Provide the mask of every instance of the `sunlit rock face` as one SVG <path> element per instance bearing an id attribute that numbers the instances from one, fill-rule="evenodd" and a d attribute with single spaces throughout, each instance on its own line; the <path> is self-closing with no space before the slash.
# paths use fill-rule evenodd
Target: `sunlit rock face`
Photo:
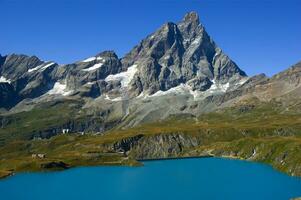
<path id="1" fill-rule="evenodd" d="M 184 83 L 190 82 L 193 91 L 195 90 L 204 91 L 210 88 L 214 81 L 219 84 L 235 84 L 247 75 L 227 56 L 223 52 L 214 42 L 207 33 L 203 25 L 199 23 L 199 18 L 196 13 L 192 12 L 185 15 L 182 21 L 176 24 L 170 22 L 165 24 L 155 32 L 147 37 L 122 59 L 123 66 L 129 66 L 135 63 L 138 65 L 138 70 L 136 75 L 132 82 L 132 86 L 138 94 L 143 91 L 148 94 L 152 94 L 160 90 L 165 91 Z M 199 83 L 199 87 L 194 83 Z"/>

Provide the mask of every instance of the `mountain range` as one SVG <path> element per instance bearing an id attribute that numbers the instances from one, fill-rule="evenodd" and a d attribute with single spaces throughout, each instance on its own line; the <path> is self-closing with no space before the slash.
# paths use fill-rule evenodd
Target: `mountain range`
<path id="1" fill-rule="evenodd" d="M 298 122 L 300 121 L 301 105 L 301 62 L 271 77 L 261 74 L 250 77 L 231 60 L 213 40 L 208 34 L 195 12 L 190 12 L 178 23 L 168 22 L 144 39 L 122 58 L 118 58 L 114 51 L 105 51 L 75 63 L 62 65 L 52 61 L 43 61 L 35 56 L 13 54 L 0 57 L 0 119 L 1 123 L 0 138 L 0 145 L 6 148 L 10 143 L 18 141 L 33 141 L 37 138 L 41 139 L 50 138 L 62 134 L 63 130 L 75 135 L 79 133 L 104 136 L 110 135 L 110 131 L 135 130 L 133 135 L 127 140 L 122 140 L 114 144 L 112 148 L 117 151 L 128 152 L 136 145 L 144 133 L 137 128 L 150 125 L 159 127 L 168 125 L 177 127 L 177 124 L 170 123 L 169 119 L 182 120 L 188 120 L 187 124 L 201 123 L 206 122 L 208 126 L 199 129 L 213 130 L 206 120 L 214 119 L 214 123 L 222 119 L 211 115 L 231 113 L 222 123 L 230 123 L 239 116 L 245 116 L 239 120 L 247 119 L 251 115 L 253 119 L 257 118 L 264 121 L 269 116 L 286 117 L 296 117 L 294 126 L 286 127 L 290 124 L 272 124 L 278 120 L 271 122 L 271 132 L 278 136 L 290 136 L 300 135 Z M 154 146 L 163 141 L 173 140 L 177 141 L 177 145 L 163 149 L 161 153 L 147 154 L 154 151 L 146 146 L 147 152 L 141 153 L 141 147 L 132 151 L 133 157 L 141 159 L 184 155 L 181 149 L 186 146 L 190 148 L 199 146 L 202 142 L 196 139 L 175 134 L 181 130 L 178 126 L 179 130 L 170 131 L 171 135 L 153 139 Z M 246 126 L 236 130 L 243 135 L 253 131 Z M 301 174 L 301 168 L 290 168 L 291 173 Z M 256 134 L 269 132 L 265 128 L 261 130 L 258 124 Z M 194 153 L 187 151 L 185 155 L 194 155 L 201 150 L 196 148 Z M 167 150 L 176 153 L 166 154 Z M 209 151 L 203 150 L 199 155 Z M 214 149 L 221 148 L 222 144 Z M 300 142 L 296 148 L 300 148 Z M 241 124 L 247 123 L 242 120 Z M 271 136 L 270 132 L 266 134 Z"/>

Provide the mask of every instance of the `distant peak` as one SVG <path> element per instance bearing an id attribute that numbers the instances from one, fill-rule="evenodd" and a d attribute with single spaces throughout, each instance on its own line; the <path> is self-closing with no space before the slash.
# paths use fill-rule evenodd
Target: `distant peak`
<path id="1" fill-rule="evenodd" d="M 115 52 L 111 50 L 106 50 L 108 51 L 104 51 L 96 55 L 96 56 L 105 57 L 111 57 L 118 58 L 118 57 Z"/>
<path id="2" fill-rule="evenodd" d="M 188 23 L 192 23 L 199 24 L 199 17 L 197 13 L 193 11 L 188 13 L 184 16 L 184 17 L 182 21 Z"/>
<path id="3" fill-rule="evenodd" d="M 195 12 L 190 12 L 186 14 L 182 20 L 178 23 L 178 27 L 179 29 L 182 33 L 184 37 L 184 38 L 188 38 L 195 37 L 196 34 L 200 34 L 199 33 L 204 31 L 204 29 L 202 25 L 200 23 L 199 17 L 197 13 Z"/>

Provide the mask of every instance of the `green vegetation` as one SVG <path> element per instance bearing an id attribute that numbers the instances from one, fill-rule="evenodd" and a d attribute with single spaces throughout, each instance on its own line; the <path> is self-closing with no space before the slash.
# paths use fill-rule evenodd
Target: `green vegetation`
<path id="1" fill-rule="evenodd" d="M 21 113 L 18 119 L 18 126 L 10 125 L 1 131 L 0 135 L 5 141 L 0 148 L 0 177 L 7 176 L 13 172 L 26 171 L 57 170 L 76 166 L 105 165 L 130 165 L 135 166 L 140 165 L 130 153 L 124 154 L 113 148 L 115 144 L 125 139 L 140 135 L 146 138 L 150 138 L 157 135 L 174 134 L 178 134 L 190 136 L 195 138 L 199 141 L 198 146 L 192 146 L 185 148 L 178 152 L 177 156 L 194 156 L 209 155 L 225 157 L 230 157 L 255 161 L 263 162 L 271 165 L 275 168 L 291 175 L 301 176 L 301 115 L 293 112 L 286 112 L 278 106 L 272 103 L 255 105 L 247 103 L 232 108 L 228 108 L 218 112 L 205 114 L 199 117 L 174 116 L 167 120 L 149 124 L 145 124 L 129 129 L 113 129 L 107 132 L 103 135 L 83 135 L 71 134 L 54 136 L 48 139 L 36 140 L 28 140 L 27 133 L 30 133 L 33 129 L 37 130 L 58 123 L 57 118 L 52 118 L 59 109 L 68 109 L 71 107 L 63 104 L 51 112 L 47 112 L 47 119 L 39 110 L 28 113 Z M 32 158 L 32 154 L 40 154 L 46 154 L 46 158 Z M 71 117 L 67 116 L 61 115 L 60 122 Z M 57 163 L 64 163 L 63 167 Z"/>
<path id="2" fill-rule="evenodd" d="M 41 108 L 37 108 L 27 112 L 23 112 L 15 114 L 8 116 L 2 116 L 2 124 L 3 128 L 0 129 L 0 145 L 8 142 L 14 140 L 27 140 L 31 139 L 34 135 L 38 135 L 40 131 L 50 130 L 51 128 L 58 127 L 64 124 L 69 121 L 73 118 L 75 118 L 76 113 L 75 112 L 77 105 L 72 103 L 73 102 L 58 102 L 54 105 L 45 105 L 45 107 L 50 107 L 46 109 L 42 107 Z"/>
<path id="3" fill-rule="evenodd" d="M 102 120 L 99 116 L 95 116 L 91 114 L 86 113 L 86 111 L 81 109 L 83 102 L 77 100 L 71 99 L 69 100 L 51 102 L 45 103 L 31 110 L 5 116 L 6 115 L 0 116 L 0 123 L 2 123 L 2 126 L 0 130 L 0 146 L 4 145 L 12 141 L 25 140 L 30 140 L 36 137 L 48 138 L 56 134 L 53 130 L 61 131 L 64 126 L 73 124 L 79 126 L 83 125 L 88 122 L 92 122 L 96 124 L 101 124 Z"/>
<path id="4" fill-rule="evenodd" d="M 208 145 L 198 147 L 189 151 L 186 156 L 198 155 L 202 152 L 208 152 L 208 154 L 219 157 L 225 157 L 248 160 L 261 162 L 272 165 L 276 169 L 278 170 L 294 176 L 301 176 L 301 137 L 284 137 L 275 136 L 271 137 L 259 138 L 248 137 L 228 142 L 218 142 Z"/>
<path id="5" fill-rule="evenodd" d="M 19 171 L 41 171 L 58 170 L 76 166 L 110 165 L 130 165 L 135 166 L 140 164 L 136 160 L 131 160 L 119 153 L 113 152 L 109 152 L 103 147 L 99 145 L 103 142 L 101 140 L 97 140 L 93 143 L 89 143 L 90 137 L 88 136 L 64 135 L 59 135 L 49 139 L 33 141 L 18 141 L 9 143 L 0 149 L 1 154 L 0 159 L 0 168 L 2 172 Z M 43 168 L 43 165 L 50 163 L 59 163 L 61 162 L 65 163 L 67 167 L 59 167 Z M 46 158 L 32 158 L 32 154 L 44 154 Z"/>

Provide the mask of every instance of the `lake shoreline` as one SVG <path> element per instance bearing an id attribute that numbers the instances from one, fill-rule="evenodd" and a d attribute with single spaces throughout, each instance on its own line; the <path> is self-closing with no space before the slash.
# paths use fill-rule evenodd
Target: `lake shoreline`
<path id="1" fill-rule="evenodd" d="M 0 171 L 0 180 L 14 175 L 14 173 L 10 171 Z"/>
<path id="2" fill-rule="evenodd" d="M 129 163 L 120 165 L 120 163 L 118 164 L 112 164 L 114 163 L 108 164 L 104 163 L 97 165 L 77 165 L 73 166 L 63 169 L 59 169 L 41 170 L 35 170 L 31 171 L 31 170 L 15 172 L 7 171 L 1 171 L 0 176 L 0 180 L 3 179 L 7 178 L 16 174 L 24 172 L 51 172 L 62 171 L 74 168 L 81 167 L 104 166 L 123 166 L 136 167 L 143 166 L 143 162 L 165 160 L 174 160 L 191 159 L 196 158 L 194 159 L 201 158 L 211 158 L 215 156 L 209 155 L 205 155 L 203 156 L 192 156 L 178 157 L 162 158 L 144 159 L 140 159 L 134 160 L 138 163 L 132 164 Z"/>
<path id="3" fill-rule="evenodd" d="M 81 167 L 75 167 L 70 170 L 51 173 L 46 172 L 32 173 L 15 173 L 17 175 L 0 182 L 1 197 L 4 199 L 27 199 L 36 200 L 44 198 L 48 200 L 59 198 L 60 199 L 72 199 L 77 200 L 87 197 L 87 199 L 98 198 L 117 200 L 121 198 L 125 200 L 138 199 L 144 194 L 146 200 L 165 198 L 168 197 L 177 200 L 188 198 L 191 199 L 219 199 L 230 191 L 234 191 L 228 199 L 241 199 L 241 195 L 237 195 L 236 191 L 242 194 L 250 193 L 246 199 L 262 199 L 261 196 L 276 200 L 287 199 L 292 199 L 300 196 L 301 179 L 295 179 L 279 172 L 266 165 L 240 160 L 224 158 L 206 157 L 187 157 L 176 159 L 159 159 L 163 161 L 144 161 L 144 167 L 135 168 L 126 166 L 112 166 L 100 167 L 96 166 L 92 167 L 85 166 Z M 220 192 L 216 192 L 216 188 L 225 188 Z M 251 187 L 253 192 L 249 192 Z"/>
<path id="4" fill-rule="evenodd" d="M 100 166 L 98 167 L 107 166 L 112 166 L 112 167 L 116 166 L 120 166 L 137 167 L 144 166 L 142 162 L 160 161 L 177 160 L 194 159 L 207 158 L 219 158 L 233 160 L 238 160 L 255 163 L 267 165 L 271 167 L 272 169 L 276 171 L 284 174 L 291 177 L 301 178 L 300 176 L 292 175 L 280 170 L 276 168 L 272 165 L 268 163 L 252 160 L 245 159 L 240 157 L 230 156 L 225 156 L 205 155 L 202 155 L 198 156 L 186 156 L 180 157 L 182 156 L 176 157 L 170 157 L 143 159 L 135 159 L 136 163 L 134 164 L 129 163 L 125 163 L 121 164 L 121 163 L 117 164 L 113 164 L 113 163 L 109 164 L 105 163 L 101 163 L 97 165 L 78 165 L 72 166 L 64 169 L 60 169 L 40 170 L 32 170 L 15 172 L 11 171 L 0 171 L 0 181 L 3 179 L 13 176 L 19 173 L 26 172 L 28 173 L 33 172 L 50 172 L 63 171 L 79 167 L 91 167 Z"/>
<path id="5" fill-rule="evenodd" d="M 216 156 L 210 155 L 204 155 L 202 156 L 192 156 L 178 157 L 174 157 L 158 158 L 142 159 L 137 159 L 138 162 L 156 161 L 165 160 L 179 160 L 184 159 L 203 158 L 211 158 Z"/>

